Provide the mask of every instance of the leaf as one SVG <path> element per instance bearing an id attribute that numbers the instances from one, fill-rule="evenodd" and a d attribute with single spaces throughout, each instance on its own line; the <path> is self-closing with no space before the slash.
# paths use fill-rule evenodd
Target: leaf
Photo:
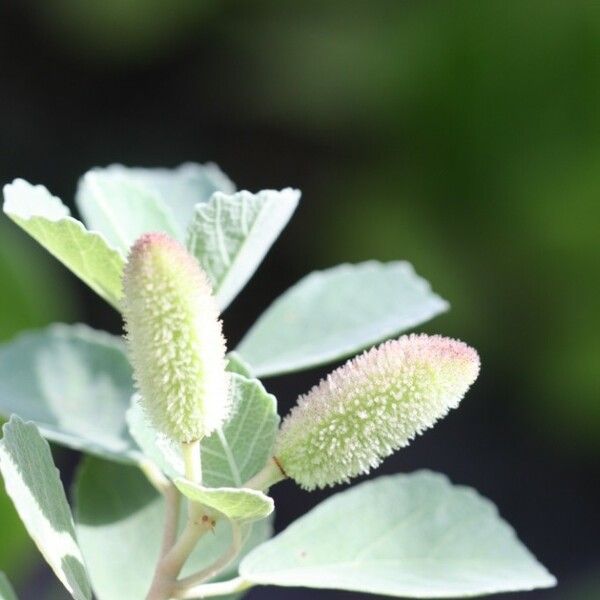
<path id="1" fill-rule="evenodd" d="M 214 488 L 225 487 L 239 487 L 264 467 L 270 456 L 279 422 L 275 397 L 267 393 L 260 381 L 232 373 L 230 387 L 232 398 L 231 414 L 224 427 L 203 440 L 201 445 L 203 478 L 204 485 Z M 127 418 L 131 433 L 145 456 L 154 462 L 168 475 L 173 478 L 183 474 L 183 463 L 179 450 L 153 428 L 146 418 L 140 405 L 134 399 Z"/>
<path id="2" fill-rule="evenodd" d="M 73 448 L 119 460 L 130 460 L 135 447 L 127 431 L 125 416 L 133 390 L 132 373 L 120 339 L 103 332 L 96 331 L 83 325 L 65 325 L 57 324 L 41 330 L 23 333 L 12 341 L 0 347 L 0 414 L 7 416 L 14 413 L 37 424 L 44 436 L 53 441 Z"/>
<path id="3" fill-rule="evenodd" d="M 194 208 L 196 204 L 207 201 L 214 192 L 219 191 L 232 194 L 235 190 L 235 186 L 215 164 L 209 163 L 204 165 L 195 163 L 185 163 L 174 169 L 158 168 L 132 168 L 116 164 L 102 169 L 96 168 L 91 171 L 104 177 L 125 180 L 139 189 L 143 189 L 152 204 L 158 202 L 163 209 L 168 213 L 170 225 L 175 228 L 176 237 L 184 242 L 188 228 L 193 218 Z"/>
<path id="4" fill-rule="evenodd" d="M 130 434 L 141 450 L 142 457 L 138 459 L 138 463 L 144 457 L 152 461 L 159 469 L 173 479 L 184 472 L 184 465 L 180 449 L 167 437 L 153 428 L 146 416 L 140 403 L 138 394 L 134 394 L 131 400 L 131 405 L 126 414 L 126 419 Z"/>
<path id="5" fill-rule="evenodd" d="M 124 260 L 117 250 L 111 247 L 103 236 L 96 232 L 87 230 L 82 223 L 71 217 L 68 209 L 58 198 L 51 195 L 45 187 L 32 185 L 21 179 L 17 179 L 12 183 L 4 187 L 4 201 L 3 210 L 7 215 L 98 294 L 118 309 L 121 295 L 121 277 L 124 264 Z"/>
<path id="6" fill-rule="evenodd" d="M 453 598 L 548 587 L 555 585 L 555 580 L 519 541 L 511 527 L 499 517 L 494 505 L 469 488 L 453 485 L 442 475 L 422 471 L 414 474 L 383 477 L 361 484 L 328 499 L 272 540 L 257 548 L 244 559 L 240 568 L 241 576 L 253 583 L 340 589 L 401 597 L 428 598 Z"/>
<path id="7" fill-rule="evenodd" d="M 192 223 L 189 230 L 188 247 L 191 253 L 195 255 L 209 277 L 221 309 L 226 308 L 255 271 L 293 213 L 300 199 L 300 191 L 287 188 L 281 191 L 265 190 L 255 194 L 245 191 L 230 195 L 217 192 L 206 202 L 197 205 Z"/>
<path id="8" fill-rule="evenodd" d="M 120 250 L 123 255 L 127 254 L 131 245 L 144 233 L 160 231 L 177 238 L 177 227 L 170 213 L 158 194 L 137 182 L 127 177 L 126 170 L 110 168 L 89 170 L 80 180 L 76 196 L 76 202 L 87 226 L 102 233 L 111 245 Z"/>
<path id="9" fill-rule="evenodd" d="M 190 500 L 216 510 L 232 520 L 247 522 L 263 519 L 273 512 L 274 508 L 273 500 L 261 492 L 253 489 L 224 487 L 220 488 L 211 488 L 200 485 L 182 478 L 177 478 L 174 482 L 179 491 Z"/>
<path id="10" fill-rule="evenodd" d="M 136 467 L 113 463 L 89 457 L 83 463 L 78 472 L 75 485 L 76 527 L 82 550 L 87 562 L 93 587 L 98 600 L 116 600 L 144 598 L 150 584 L 155 564 L 158 558 L 162 534 L 164 515 L 164 503 L 162 498 L 150 485 Z M 231 540 L 229 528 L 226 522 L 218 521 L 213 535 L 207 535 L 202 539 L 183 572 L 185 576 L 212 563 L 228 546 Z M 245 544 L 242 554 L 271 536 L 271 523 L 266 519 L 251 525 L 252 532 Z M 238 567 L 235 563 L 216 579 L 232 577 Z"/>
<path id="11" fill-rule="evenodd" d="M 251 370 L 249 366 L 237 352 L 233 351 L 228 353 L 226 357 L 228 359 L 227 370 L 230 372 L 239 374 L 247 378 L 252 378 Z"/>
<path id="12" fill-rule="evenodd" d="M 0 600 L 18 600 L 15 592 L 6 576 L 3 572 L 0 572 Z"/>
<path id="13" fill-rule="evenodd" d="M 231 374 L 231 391 L 233 395 L 231 416 L 224 427 L 203 440 L 201 445 L 203 478 L 204 484 L 211 487 L 239 487 L 264 467 L 271 454 L 279 422 L 275 397 L 267 392 L 261 382 L 256 379 L 249 379 L 237 374 Z"/>
<path id="14" fill-rule="evenodd" d="M 76 540 L 72 516 L 57 470 L 54 465 L 48 443 L 41 436 L 34 424 L 26 423 L 14 416 L 3 428 L 4 437 L 0 442 L 0 467 L 8 494 L 11 498 L 29 534 L 46 560 L 60 580 L 76 600 L 91 600 L 90 586 L 80 549 Z"/>
<path id="15" fill-rule="evenodd" d="M 267 376 L 295 371 L 334 361 L 352 355 L 365 348 L 424 322 L 447 310 L 448 304 L 432 292 L 428 283 L 417 275 L 410 264 L 403 262 L 382 263 L 370 261 L 354 265 L 344 264 L 330 269 L 309 274 L 278 298 L 257 321 L 236 349 L 249 364 L 256 376 Z"/>

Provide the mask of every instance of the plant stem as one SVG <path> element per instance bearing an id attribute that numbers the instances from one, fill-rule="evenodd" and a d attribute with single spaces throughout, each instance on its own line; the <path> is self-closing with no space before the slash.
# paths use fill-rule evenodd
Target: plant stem
<path id="1" fill-rule="evenodd" d="M 246 590 L 253 586 L 254 584 L 245 580 L 241 576 L 231 580 L 213 583 L 207 583 L 176 592 L 173 598 L 180 599 L 185 599 L 206 598 L 232 594 Z"/>
<path id="2" fill-rule="evenodd" d="M 185 477 L 189 480 L 200 485 L 202 482 L 202 472 L 200 446 L 200 440 L 196 440 L 191 442 L 184 442 L 181 444 L 181 448 L 184 461 Z"/>
<path id="3" fill-rule="evenodd" d="M 180 505 L 180 495 L 177 489 L 171 483 L 168 488 L 164 493 L 165 505 L 165 522 L 160 555 L 161 559 L 172 549 L 176 541 L 179 521 Z"/>
<path id="4" fill-rule="evenodd" d="M 242 543 L 242 531 L 239 524 L 234 521 L 230 521 L 232 532 L 232 542 L 226 552 L 209 566 L 177 582 L 175 591 L 179 590 L 183 592 L 191 587 L 198 586 L 217 574 L 229 564 L 238 554 L 241 549 Z"/>
<path id="5" fill-rule="evenodd" d="M 212 526 L 209 519 L 206 522 L 189 519 L 187 524 L 180 537 L 175 544 L 158 563 L 150 590 L 147 596 L 146 600 L 166 600 L 171 596 L 178 576 L 184 564 L 196 545 L 198 541 Z"/>
<path id="6" fill-rule="evenodd" d="M 271 457 L 262 470 L 244 484 L 243 487 L 265 491 L 273 485 L 287 478 L 287 476 L 274 457 Z"/>
<path id="7" fill-rule="evenodd" d="M 147 596 L 147 600 L 166 600 L 171 596 L 178 576 L 183 566 L 202 535 L 212 528 L 212 519 L 204 515 L 202 506 L 192 502 L 188 502 L 188 518 L 187 523 L 179 539 L 174 543 L 177 529 L 178 515 L 174 515 L 168 501 L 165 528 L 163 535 L 162 552 L 156 568 L 150 590 Z M 196 483 L 201 483 L 202 479 L 200 448 L 200 440 L 181 444 L 182 453 L 184 461 L 186 478 Z"/>
<path id="8" fill-rule="evenodd" d="M 153 487 L 160 493 L 164 495 L 166 492 L 172 485 L 168 479 L 154 462 L 146 459 L 139 461 L 139 467 Z"/>

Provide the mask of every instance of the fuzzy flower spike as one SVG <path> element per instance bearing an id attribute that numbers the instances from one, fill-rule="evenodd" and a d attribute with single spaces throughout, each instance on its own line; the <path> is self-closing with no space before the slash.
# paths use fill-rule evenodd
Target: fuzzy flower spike
<path id="1" fill-rule="evenodd" d="M 177 242 L 162 233 L 148 233 L 139 238 L 131 249 L 125 269 L 123 282 L 126 337 L 143 408 L 156 429 L 176 442 L 191 443 L 212 432 L 221 425 L 227 416 L 229 407 L 228 378 L 225 369 L 225 345 L 217 306 L 207 278 L 195 259 Z"/>
<path id="2" fill-rule="evenodd" d="M 303 487 L 309 490 L 347 481 L 351 477 L 368 472 L 396 450 L 405 446 L 415 437 L 456 407 L 478 375 L 480 363 L 477 351 L 460 341 L 439 336 L 409 335 L 383 344 L 353 359 L 334 371 L 300 399 L 283 423 L 276 442 L 275 457 L 282 470 Z"/>

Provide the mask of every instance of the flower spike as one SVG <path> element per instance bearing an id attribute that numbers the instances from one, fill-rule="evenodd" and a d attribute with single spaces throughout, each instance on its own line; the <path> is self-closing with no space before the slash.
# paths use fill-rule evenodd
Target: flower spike
<path id="1" fill-rule="evenodd" d="M 141 394 L 141 403 L 154 427 L 175 441 L 189 443 L 210 434 L 222 424 L 229 412 L 228 376 L 225 371 L 225 345 L 218 309 L 207 278 L 195 259 L 177 242 L 162 233 L 149 233 L 140 237 L 131 248 L 123 278 L 126 337 L 134 369 L 136 382 Z"/>
<path id="2" fill-rule="evenodd" d="M 283 422 L 276 442 L 275 455 L 277 462 L 289 477 L 308 490 L 348 481 L 351 477 L 368 472 L 396 450 L 405 446 L 415 437 L 456 407 L 478 375 L 480 364 L 477 352 L 463 342 L 445 337 L 412 334 L 385 343 L 362 354 L 335 370 L 305 395 L 300 397 L 297 404 Z"/>

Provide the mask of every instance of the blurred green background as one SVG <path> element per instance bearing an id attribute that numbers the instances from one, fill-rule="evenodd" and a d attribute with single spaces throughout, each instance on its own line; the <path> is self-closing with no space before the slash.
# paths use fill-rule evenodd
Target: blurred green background
<path id="1" fill-rule="evenodd" d="M 44 2 L 3 2 L 0 11 L 0 172 L 2 184 L 19 175 L 43 184 L 71 204 L 77 177 L 90 166 L 111 163 L 173 166 L 186 160 L 215 160 L 243 188 L 298 186 L 304 191 L 303 207 L 247 291 L 224 316 L 231 340 L 236 340 L 268 302 L 307 271 L 344 261 L 407 258 L 452 305 L 452 311 L 429 325 L 428 330 L 460 337 L 477 346 L 483 358 L 483 377 L 461 412 L 384 468 L 391 470 L 436 467 L 490 495 L 539 557 L 564 583 L 556 590 L 527 595 L 532 599 L 600 598 L 597 575 L 600 570 L 600 494 L 597 483 L 600 454 L 599 232 L 600 218 L 600 1 L 326 1 L 48 0 Z M 118 332 L 119 319 L 4 219 L 0 224 L 0 337 L 53 320 L 84 320 Z M 32 598 L 37 597 L 31 582 L 46 579 L 44 568 L 30 569 L 37 559 L 2 494 L 0 563 Z M 284 409 L 319 376 L 314 373 L 271 383 Z M 301 496 L 281 511 L 280 527 L 317 500 Z M 62 453 L 67 478 L 75 457 Z M 339 594 L 310 592 L 312 598 L 346 597 Z M 286 598 L 306 598 L 308 592 L 288 592 Z M 270 592 L 252 592 L 252 597 L 267 598 Z"/>

